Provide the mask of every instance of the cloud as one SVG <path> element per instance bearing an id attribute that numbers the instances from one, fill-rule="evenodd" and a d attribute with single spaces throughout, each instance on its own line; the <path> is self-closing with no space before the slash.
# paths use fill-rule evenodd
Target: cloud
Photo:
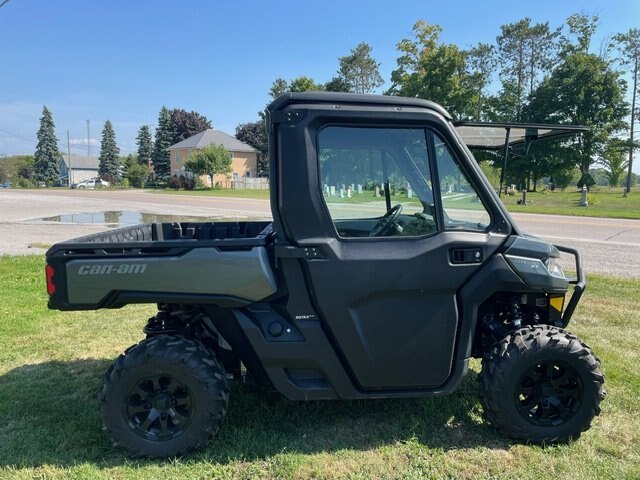
<path id="1" fill-rule="evenodd" d="M 92 138 L 89 139 L 89 143 L 86 138 L 81 138 L 77 139 L 72 137 L 69 141 L 69 142 L 71 146 L 87 146 L 87 143 L 91 146 L 96 146 L 96 147 L 100 146 L 100 142 L 98 139 Z"/>

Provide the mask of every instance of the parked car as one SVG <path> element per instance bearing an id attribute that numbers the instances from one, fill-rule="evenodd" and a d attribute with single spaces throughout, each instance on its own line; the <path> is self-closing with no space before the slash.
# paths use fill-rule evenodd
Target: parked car
<path id="1" fill-rule="evenodd" d="M 9 183 L 0 183 L 0 188 L 10 188 L 11 186 L 11 184 Z"/>
<path id="2" fill-rule="evenodd" d="M 79 182 L 72 185 L 71 188 L 76 189 L 92 189 L 104 187 L 105 188 L 110 186 L 109 182 L 105 180 L 98 178 L 93 178 L 95 179 L 90 179 Z"/>

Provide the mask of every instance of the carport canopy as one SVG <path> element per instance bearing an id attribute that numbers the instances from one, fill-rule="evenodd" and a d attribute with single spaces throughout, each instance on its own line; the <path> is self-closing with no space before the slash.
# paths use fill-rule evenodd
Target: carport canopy
<path id="1" fill-rule="evenodd" d="M 572 125 L 554 125 L 519 123 L 482 122 L 462 121 L 455 124 L 457 130 L 468 148 L 495 151 L 502 150 L 503 154 L 500 181 L 499 195 L 501 194 L 510 148 L 521 147 L 525 155 L 528 151 L 531 143 L 535 141 L 556 139 L 589 131 L 589 127 Z"/>

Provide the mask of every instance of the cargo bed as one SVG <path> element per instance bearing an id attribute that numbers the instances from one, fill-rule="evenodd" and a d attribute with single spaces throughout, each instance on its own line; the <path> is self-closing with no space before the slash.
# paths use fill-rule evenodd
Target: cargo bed
<path id="1" fill-rule="evenodd" d="M 80 310 L 102 308 L 118 308 L 129 303 L 214 303 L 226 306 L 249 304 L 267 297 L 275 292 L 277 287 L 270 263 L 269 255 L 272 233 L 270 221 L 248 222 L 159 223 L 131 226 L 57 243 L 47 251 L 47 282 L 50 295 L 49 308 L 64 310 Z"/>

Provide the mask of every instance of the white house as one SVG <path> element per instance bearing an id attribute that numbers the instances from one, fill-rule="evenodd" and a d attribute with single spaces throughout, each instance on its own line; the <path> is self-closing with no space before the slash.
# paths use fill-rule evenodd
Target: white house
<path id="1" fill-rule="evenodd" d="M 68 154 L 63 154 L 60 163 L 60 179 L 62 184 L 66 184 L 68 182 L 67 178 L 70 173 L 71 184 L 98 177 L 99 159 L 96 157 L 81 156 L 72 154 L 70 158 Z"/>

